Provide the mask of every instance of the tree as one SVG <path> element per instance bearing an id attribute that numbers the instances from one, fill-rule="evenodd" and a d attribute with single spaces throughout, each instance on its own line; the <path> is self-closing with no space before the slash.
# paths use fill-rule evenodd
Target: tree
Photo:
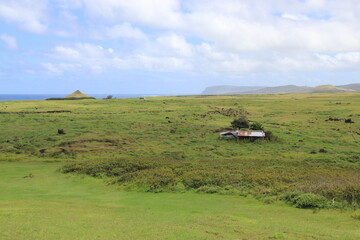
<path id="1" fill-rule="evenodd" d="M 114 97 L 112 95 L 108 95 L 105 99 L 112 99 Z"/>
<path id="2" fill-rule="evenodd" d="M 247 117 L 242 116 L 242 117 L 235 119 L 231 122 L 231 126 L 234 128 L 238 128 L 239 129 L 244 128 L 248 128 L 249 126 L 249 121 L 245 118 Z"/>
<path id="3" fill-rule="evenodd" d="M 250 127 L 251 130 L 264 130 L 264 129 L 261 123 L 257 122 L 255 122 L 251 124 Z"/>

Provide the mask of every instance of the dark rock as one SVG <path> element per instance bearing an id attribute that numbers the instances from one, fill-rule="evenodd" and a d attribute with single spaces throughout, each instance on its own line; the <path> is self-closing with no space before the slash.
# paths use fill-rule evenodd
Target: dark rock
<path id="1" fill-rule="evenodd" d="M 324 121 L 340 121 L 341 119 L 330 117 L 326 120 Z"/>
<path id="2" fill-rule="evenodd" d="M 353 122 L 351 118 L 347 119 L 345 119 L 345 123 L 354 123 L 354 120 Z"/>
<path id="3" fill-rule="evenodd" d="M 24 178 L 33 178 L 34 176 L 31 172 L 30 174 L 23 177 Z"/>
<path id="4" fill-rule="evenodd" d="M 62 129 L 58 129 L 58 134 L 65 134 L 64 130 Z"/>

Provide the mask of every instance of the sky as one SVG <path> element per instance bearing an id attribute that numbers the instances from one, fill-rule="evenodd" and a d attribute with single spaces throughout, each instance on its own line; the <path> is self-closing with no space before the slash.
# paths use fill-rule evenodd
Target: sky
<path id="1" fill-rule="evenodd" d="M 146 94 L 199 94 L 206 86 L 221 85 L 252 86 L 275 86 L 291 84 L 313 86 L 325 84 L 341 85 L 360 82 L 360 0 L 130 0 L 0 0 L 0 94 L 57 94 L 70 93 L 78 89 L 86 93 L 113 94 L 141 93 Z"/>

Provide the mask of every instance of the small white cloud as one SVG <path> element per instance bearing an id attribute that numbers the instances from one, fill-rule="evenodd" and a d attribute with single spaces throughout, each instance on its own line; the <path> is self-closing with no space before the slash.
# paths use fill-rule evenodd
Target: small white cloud
<path id="1" fill-rule="evenodd" d="M 51 73 L 56 74 L 61 74 L 63 71 L 54 65 L 55 64 L 49 63 L 41 63 L 42 67 L 43 67 L 48 71 Z"/>
<path id="2" fill-rule="evenodd" d="M 75 59 L 79 59 L 80 57 L 80 52 L 75 49 L 68 47 L 60 46 L 56 46 L 54 50 L 54 56 L 58 58 L 63 58 L 72 60 Z"/>
<path id="3" fill-rule="evenodd" d="M 191 70 L 193 66 L 183 59 L 174 57 L 155 57 L 147 55 L 138 55 L 134 57 L 135 68 L 140 68 L 145 69 L 151 71 L 167 72 L 168 71 L 178 71 Z"/>
<path id="4" fill-rule="evenodd" d="M 62 74 L 65 72 L 70 71 L 74 71 L 82 67 L 82 65 L 80 64 L 59 63 L 55 64 L 53 63 L 45 62 L 40 64 L 42 65 L 41 66 L 47 70 L 49 72 L 53 74 Z"/>
<path id="5" fill-rule="evenodd" d="M 68 62 L 68 65 L 57 65 L 45 63 L 43 66 L 48 68 L 48 70 L 55 73 L 58 72 L 73 71 L 79 68 L 89 69 L 92 73 L 100 74 L 111 68 L 122 69 L 125 64 L 123 60 L 119 56 L 115 55 L 114 49 L 110 48 L 104 48 L 103 46 L 86 43 L 77 43 L 71 46 L 64 46 L 60 45 L 55 47 L 52 53 L 48 54 L 52 58 Z"/>
<path id="6" fill-rule="evenodd" d="M 282 17 L 282 18 L 295 21 L 306 21 L 310 20 L 306 15 L 300 14 L 291 14 L 285 13 L 281 15 Z"/>
<path id="7" fill-rule="evenodd" d="M 17 42 L 16 38 L 7 34 L 2 34 L 1 36 L 0 34 L 0 39 L 5 42 L 5 45 L 6 43 L 8 49 L 12 50 L 16 50 L 18 48 L 17 43 Z"/>
<path id="8" fill-rule="evenodd" d="M 120 22 L 124 21 L 138 23 L 149 26 L 162 27 L 172 27 L 181 25 L 181 13 L 180 9 L 181 3 L 179 0 L 134 0 L 130 1 L 112 0 L 103 1 L 93 0 L 82 0 L 85 8 L 90 16 L 94 16 L 98 19 L 104 19 L 109 22 Z"/>
<path id="9" fill-rule="evenodd" d="M 157 38 L 155 44 L 153 42 L 153 45 L 157 46 L 159 50 L 163 52 L 163 53 L 181 56 L 184 57 L 191 57 L 193 53 L 192 45 L 188 43 L 184 37 L 180 35 L 174 34 L 171 34 L 167 35 L 161 36 Z"/>
<path id="10" fill-rule="evenodd" d="M 138 28 L 134 28 L 131 24 L 127 23 L 122 23 L 124 24 L 119 24 L 112 27 L 106 29 L 105 33 L 108 38 L 116 39 L 119 38 L 142 39 L 146 39 L 147 38 L 145 34 L 139 29 Z"/>
<path id="11" fill-rule="evenodd" d="M 346 53 L 340 53 L 336 55 L 336 59 L 341 60 L 339 61 L 344 61 L 353 64 L 360 64 L 360 52 L 350 52 Z"/>

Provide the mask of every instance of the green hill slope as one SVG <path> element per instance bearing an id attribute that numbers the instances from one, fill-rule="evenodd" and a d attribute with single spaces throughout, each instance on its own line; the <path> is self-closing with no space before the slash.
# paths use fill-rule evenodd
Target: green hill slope
<path id="1" fill-rule="evenodd" d="M 315 87 L 305 91 L 303 92 L 307 93 L 329 93 L 346 92 L 351 92 L 355 91 L 351 89 L 347 89 L 338 87 L 331 85 L 321 85 L 316 87 Z"/>

